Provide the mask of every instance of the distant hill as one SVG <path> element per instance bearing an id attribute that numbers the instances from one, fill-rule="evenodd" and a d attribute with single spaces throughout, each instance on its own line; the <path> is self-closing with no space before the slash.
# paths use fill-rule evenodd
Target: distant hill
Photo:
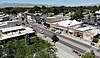
<path id="1" fill-rule="evenodd" d="M 38 4 L 34 4 L 22 3 L 2 3 L 1 5 L 0 3 L 0 8 L 11 7 L 32 7 L 36 6 L 43 7 L 41 6 L 51 7 L 53 5 L 48 5 Z"/>
<path id="2" fill-rule="evenodd" d="M 93 4 L 90 6 L 100 6 L 100 3 L 96 3 L 98 4 Z"/>

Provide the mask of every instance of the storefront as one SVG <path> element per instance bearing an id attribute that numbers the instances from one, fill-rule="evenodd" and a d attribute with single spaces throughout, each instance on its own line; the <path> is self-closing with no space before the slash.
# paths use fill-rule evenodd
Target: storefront
<path id="1" fill-rule="evenodd" d="M 74 36 L 78 37 L 83 38 L 83 36 L 84 32 L 79 31 L 75 31 Z"/>

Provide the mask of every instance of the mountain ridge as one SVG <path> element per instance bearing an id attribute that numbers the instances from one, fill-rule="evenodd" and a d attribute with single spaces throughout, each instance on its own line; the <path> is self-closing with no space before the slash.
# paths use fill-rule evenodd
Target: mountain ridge
<path id="1" fill-rule="evenodd" d="M 24 3 L 2 3 L 1 5 L 0 3 L 0 8 L 11 7 L 32 7 L 36 6 L 43 7 L 41 6 L 51 7 L 53 5 L 41 4 L 36 4 Z"/>

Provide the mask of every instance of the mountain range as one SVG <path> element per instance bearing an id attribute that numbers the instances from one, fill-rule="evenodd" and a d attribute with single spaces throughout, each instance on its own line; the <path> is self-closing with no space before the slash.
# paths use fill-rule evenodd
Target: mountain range
<path id="1" fill-rule="evenodd" d="M 43 7 L 41 6 L 51 7 L 53 5 L 48 5 L 44 4 L 46 5 L 42 4 L 35 4 L 23 3 L 2 3 L 1 5 L 0 3 L 0 8 L 11 7 L 32 7 L 36 6 Z"/>
<path id="2" fill-rule="evenodd" d="M 0 3 L 0 8 L 11 7 L 32 7 L 37 6 L 41 7 L 44 6 L 48 7 L 57 6 L 64 6 L 62 5 L 53 5 L 41 4 L 35 4 L 23 3 L 2 3 L 1 5 Z M 95 6 L 100 6 L 100 3 L 96 4 L 89 5 L 87 6 L 92 6 L 97 5 Z"/>

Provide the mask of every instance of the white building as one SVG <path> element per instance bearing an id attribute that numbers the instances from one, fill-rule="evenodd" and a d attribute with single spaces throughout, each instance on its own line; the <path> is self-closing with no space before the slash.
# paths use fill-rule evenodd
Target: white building
<path id="1" fill-rule="evenodd" d="M 100 10 L 95 12 L 97 19 L 99 19 L 100 17 Z"/>
<path id="2" fill-rule="evenodd" d="M 0 37 L 0 41 L 14 39 L 24 39 L 26 34 L 29 34 L 29 36 L 34 36 L 35 34 L 35 32 L 33 31 L 34 30 L 28 27 L 18 26 L 14 27 L 12 27 L 4 28 L 0 29 L 1 32 L 0 33 L 1 34 Z"/>
<path id="3" fill-rule="evenodd" d="M 75 20 L 64 20 L 66 21 L 55 22 L 51 24 L 62 26 L 65 27 L 75 26 L 74 25 L 82 24 L 82 22 L 79 22 Z"/>
<path id="4" fill-rule="evenodd" d="M 9 17 L 9 15 L 7 14 L 2 13 L 4 12 L 0 12 L 0 21 L 7 21 Z"/>
<path id="5" fill-rule="evenodd" d="M 2 28 L 13 27 L 17 25 L 18 21 L 16 20 L 11 20 L 13 21 L 8 21 L 0 22 L 0 30 Z"/>

